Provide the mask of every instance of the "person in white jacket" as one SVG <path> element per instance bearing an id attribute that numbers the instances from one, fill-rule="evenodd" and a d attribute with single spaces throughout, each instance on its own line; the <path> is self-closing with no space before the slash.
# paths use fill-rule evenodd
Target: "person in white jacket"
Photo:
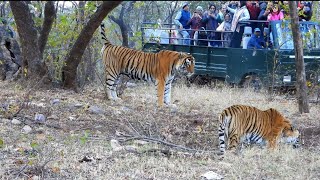
<path id="1" fill-rule="evenodd" d="M 239 24 L 239 22 L 248 20 L 250 19 L 250 15 L 248 10 L 246 6 L 246 1 L 239 1 L 239 6 L 235 9 L 233 9 L 229 7 L 227 7 L 228 11 L 233 14 L 233 17 L 231 25 L 231 31 L 234 31 L 231 43 L 231 47 L 235 48 L 239 48 L 240 47 L 242 35 L 244 30 L 244 26 Z"/>

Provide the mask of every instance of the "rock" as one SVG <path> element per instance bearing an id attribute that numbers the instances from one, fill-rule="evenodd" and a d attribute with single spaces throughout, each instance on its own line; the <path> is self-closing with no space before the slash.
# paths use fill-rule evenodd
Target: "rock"
<path id="1" fill-rule="evenodd" d="M 78 108 L 83 107 L 83 104 L 80 103 L 76 103 L 75 105 L 74 103 L 74 107 Z"/>
<path id="2" fill-rule="evenodd" d="M 126 151 L 133 152 L 137 152 L 137 148 L 138 149 L 136 146 L 128 145 L 129 146 L 125 146 L 124 148 Z"/>
<path id="3" fill-rule="evenodd" d="M 9 108 L 9 104 L 5 104 L 7 103 L 3 104 L 0 104 L 0 110 L 5 111 L 7 111 Z"/>
<path id="4" fill-rule="evenodd" d="M 121 146 L 117 140 L 113 139 L 111 141 L 110 139 L 110 144 L 113 150 L 114 151 L 118 151 L 123 150 L 123 147 Z"/>
<path id="5" fill-rule="evenodd" d="M 22 129 L 22 133 L 23 132 L 27 134 L 31 132 L 32 130 L 32 129 L 29 125 L 25 125 Z"/>
<path id="6" fill-rule="evenodd" d="M 55 105 L 60 103 L 60 99 L 53 99 L 51 102 L 52 105 Z"/>
<path id="7" fill-rule="evenodd" d="M 74 115 L 68 117 L 70 121 L 71 120 L 76 120 L 76 116 Z"/>
<path id="8" fill-rule="evenodd" d="M 32 177 L 32 180 L 40 180 L 40 176 L 36 176 L 36 175 Z"/>
<path id="9" fill-rule="evenodd" d="M 90 113 L 97 114 L 103 114 L 104 112 L 105 111 L 100 108 L 96 106 L 90 106 L 88 110 Z"/>
<path id="10" fill-rule="evenodd" d="M 60 118 L 56 115 L 52 115 L 46 118 L 49 119 L 58 120 Z"/>
<path id="11" fill-rule="evenodd" d="M 199 114 L 199 110 L 191 110 L 191 113 L 194 114 Z"/>
<path id="12" fill-rule="evenodd" d="M 178 110 L 178 109 L 177 105 L 173 104 L 170 104 L 169 106 L 171 114 L 172 113 L 176 113 Z"/>
<path id="13" fill-rule="evenodd" d="M 128 87 L 136 87 L 137 85 L 135 83 L 127 82 L 126 85 Z"/>
<path id="14" fill-rule="evenodd" d="M 202 178 L 206 180 L 218 180 L 223 179 L 223 176 L 216 173 L 212 171 L 210 171 L 206 172 L 206 173 L 201 175 Z"/>
<path id="15" fill-rule="evenodd" d="M 21 124 L 21 120 L 20 122 L 19 120 L 14 118 L 15 119 L 12 119 L 11 123 L 16 125 L 20 125 Z"/>
<path id="16" fill-rule="evenodd" d="M 122 111 L 127 111 L 127 112 L 131 110 L 130 108 L 126 107 L 122 107 L 122 109 L 121 107 Z"/>
<path id="17" fill-rule="evenodd" d="M 116 115 L 121 115 L 122 113 L 122 112 L 118 110 L 114 110 L 113 114 L 114 113 Z"/>
<path id="18" fill-rule="evenodd" d="M 141 140 L 136 140 L 133 142 L 139 146 L 142 146 L 149 143 L 149 142 Z"/>
<path id="19" fill-rule="evenodd" d="M 45 103 L 30 103 L 38 107 L 46 107 Z"/>
<path id="20" fill-rule="evenodd" d="M 46 119 L 44 115 L 42 114 L 36 114 L 34 119 L 36 119 L 34 120 L 38 123 L 44 123 Z"/>

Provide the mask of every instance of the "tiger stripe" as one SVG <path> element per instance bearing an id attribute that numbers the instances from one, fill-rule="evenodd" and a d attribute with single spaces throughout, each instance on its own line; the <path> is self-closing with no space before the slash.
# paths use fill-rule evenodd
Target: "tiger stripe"
<path id="1" fill-rule="evenodd" d="M 194 73 L 194 68 L 195 60 L 193 56 L 187 53 L 166 50 L 162 50 L 157 53 L 148 53 L 124 47 L 112 45 L 106 37 L 104 24 L 102 23 L 100 27 L 102 39 L 103 39 L 105 43 L 101 50 L 101 54 L 106 74 L 107 95 L 108 99 L 118 100 L 116 92 L 117 81 L 120 74 L 124 74 L 133 79 L 144 80 L 153 82 L 157 87 L 158 106 L 163 106 L 163 104 L 170 104 L 171 98 L 171 86 L 175 73 L 181 69 L 185 68 L 188 73 Z"/>
<path id="2" fill-rule="evenodd" d="M 226 149 L 235 149 L 240 142 L 242 137 L 249 142 L 260 142 L 265 141 L 268 143 L 268 147 L 273 149 L 277 147 L 277 142 L 280 137 L 284 137 L 288 143 L 292 143 L 296 146 L 299 141 L 298 139 L 299 135 L 299 131 L 293 128 L 290 122 L 285 118 L 275 109 L 271 108 L 267 110 L 263 111 L 251 106 L 241 105 L 233 105 L 223 110 L 219 117 L 219 122 L 220 122 L 218 130 L 219 139 L 220 153 L 224 154 Z"/>

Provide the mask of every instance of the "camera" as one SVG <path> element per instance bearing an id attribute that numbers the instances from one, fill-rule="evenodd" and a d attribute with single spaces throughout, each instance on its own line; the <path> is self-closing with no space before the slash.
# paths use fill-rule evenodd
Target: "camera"
<path id="1" fill-rule="evenodd" d="M 227 6 L 233 9 L 236 9 L 238 7 L 238 3 L 232 3 Z"/>

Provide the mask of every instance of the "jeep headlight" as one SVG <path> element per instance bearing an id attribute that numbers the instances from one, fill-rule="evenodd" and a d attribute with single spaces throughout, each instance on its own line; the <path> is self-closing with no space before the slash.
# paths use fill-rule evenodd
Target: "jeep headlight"
<path id="1" fill-rule="evenodd" d="M 291 75 L 287 75 L 283 77 L 283 82 L 286 83 L 290 83 L 291 81 Z"/>

